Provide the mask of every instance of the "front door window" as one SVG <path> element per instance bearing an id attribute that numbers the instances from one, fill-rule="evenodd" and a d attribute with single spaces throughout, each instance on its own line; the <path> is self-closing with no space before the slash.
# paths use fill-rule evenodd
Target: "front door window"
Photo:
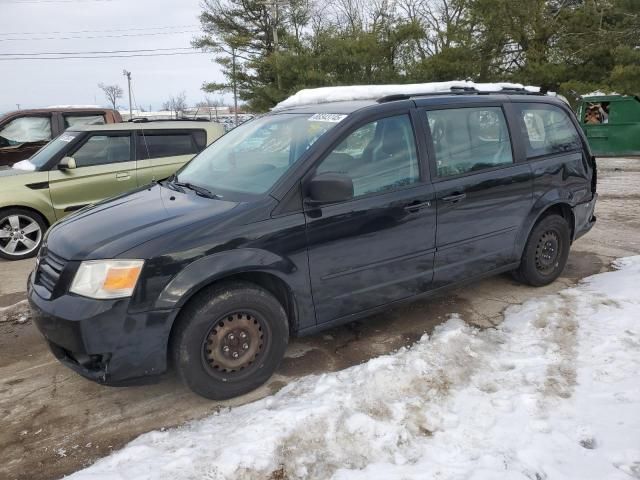
<path id="1" fill-rule="evenodd" d="M 339 144 L 322 162 L 317 169 L 318 173 L 332 172 L 347 174 L 353 181 L 355 197 L 392 190 L 419 182 L 419 168 L 413 131 L 409 115 L 399 115 L 378 120 L 367 124 L 357 129 Z"/>
<path id="2" fill-rule="evenodd" d="M 127 162 L 131 160 L 130 135 L 118 136 L 96 135 L 92 136 L 72 155 L 75 160 L 77 167 L 94 166 L 122 162 Z"/>

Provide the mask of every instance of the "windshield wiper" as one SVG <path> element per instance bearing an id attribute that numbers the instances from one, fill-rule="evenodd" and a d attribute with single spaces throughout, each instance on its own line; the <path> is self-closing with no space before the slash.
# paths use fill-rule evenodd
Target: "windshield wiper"
<path id="1" fill-rule="evenodd" d="M 167 187 L 168 188 L 181 193 L 185 193 L 184 189 L 174 183 L 175 175 L 170 176 L 172 177 L 167 178 L 164 182 L 165 183 L 158 182 L 159 184 Z"/>
<path id="2" fill-rule="evenodd" d="M 192 184 L 188 182 L 181 182 L 174 180 L 169 183 L 178 187 L 183 187 L 192 190 L 197 194 L 204 197 L 214 199 L 221 198 L 209 190 L 203 187 Z"/>

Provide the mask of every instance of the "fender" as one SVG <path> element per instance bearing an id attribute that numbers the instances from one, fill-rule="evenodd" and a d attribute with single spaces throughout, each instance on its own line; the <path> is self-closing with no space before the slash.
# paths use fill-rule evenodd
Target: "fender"
<path id="1" fill-rule="evenodd" d="M 43 217 L 48 225 L 52 225 L 57 219 L 51 204 L 48 181 L 48 172 L 28 172 L 10 169 L 0 172 L 0 209 L 5 208 L 23 208 L 35 211 Z"/>
<path id="2" fill-rule="evenodd" d="M 302 328 L 315 325 L 315 312 L 310 292 L 309 277 L 305 261 L 300 269 L 292 260 L 266 250 L 251 248 L 241 248 L 217 253 L 199 259 L 190 264 L 177 274 L 164 288 L 154 305 L 154 309 L 179 309 L 198 291 L 216 281 L 235 274 L 256 272 L 270 274 L 282 280 L 287 286 L 292 296 L 298 319 L 298 327 Z M 306 250 L 303 257 L 306 259 Z"/>
<path id="3" fill-rule="evenodd" d="M 22 208 L 36 212 L 42 216 L 45 221 L 47 226 L 49 227 L 55 223 L 57 219 L 51 205 L 36 198 L 33 203 L 18 201 L 8 201 L 0 202 L 0 209 L 11 208 Z"/>
<path id="4" fill-rule="evenodd" d="M 547 192 L 535 202 L 523 223 L 516 239 L 516 248 L 517 258 L 520 258 L 525 245 L 528 239 L 530 232 L 541 217 L 547 210 L 555 205 L 566 205 L 571 210 L 571 222 L 570 227 L 572 231 L 575 231 L 575 219 L 573 215 L 573 208 L 575 204 L 572 193 L 567 190 L 561 189 L 554 189 Z"/>

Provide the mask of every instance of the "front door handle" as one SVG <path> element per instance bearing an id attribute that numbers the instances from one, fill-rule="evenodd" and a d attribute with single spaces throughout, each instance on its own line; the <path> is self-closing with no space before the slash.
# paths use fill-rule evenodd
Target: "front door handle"
<path id="1" fill-rule="evenodd" d="M 418 211 L 424 208 L 427 208 L 431 206 L 431 201 L 427 201 L 423 202 L 416 201 L 405 206 L 404 209 L 409 212 L 413 213 Z"/>
<path id="2" fill-rule="evenodd" d="M 457 203 L 465 199 L 467 194 L 463 193 L 456 193 L 454 194 L 443 197 L 442 198 L 441 200 L 448 203 Z"/>
<path id="3" fill-rule="evenodd" d="M 116 179 L 120 181 L 126 180 L 130 179 L 130 173 L 128 172 L 118 172 L 120 173 L 116 173 Z"/>

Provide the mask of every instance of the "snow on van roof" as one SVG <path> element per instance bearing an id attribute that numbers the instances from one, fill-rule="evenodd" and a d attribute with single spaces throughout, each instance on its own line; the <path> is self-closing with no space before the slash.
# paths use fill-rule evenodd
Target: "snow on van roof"
<path id="1" fill-rule="evenodd" d="M 514 83 L 477 83 L 470 81 L 450 81 L 446 82 L 440 82 L 409 84 L 383 85 L 365 85 L 326 87 L 300 90 L 295 94 L 276 105 L 272 110 L 278 110 L 293 107 L 331 102 L 365 100 L 374 100 L 386 96 L 400 94 L 412 95 L 417 94 L 443 93 L 448 92 L 453 88 L 474 88 L 479 91 L 486 92 L 495 92 L 504 89 L 524 89 L 530 92 L 536 93 L 540 91 L 539 87 L 530 86 Z"/>

